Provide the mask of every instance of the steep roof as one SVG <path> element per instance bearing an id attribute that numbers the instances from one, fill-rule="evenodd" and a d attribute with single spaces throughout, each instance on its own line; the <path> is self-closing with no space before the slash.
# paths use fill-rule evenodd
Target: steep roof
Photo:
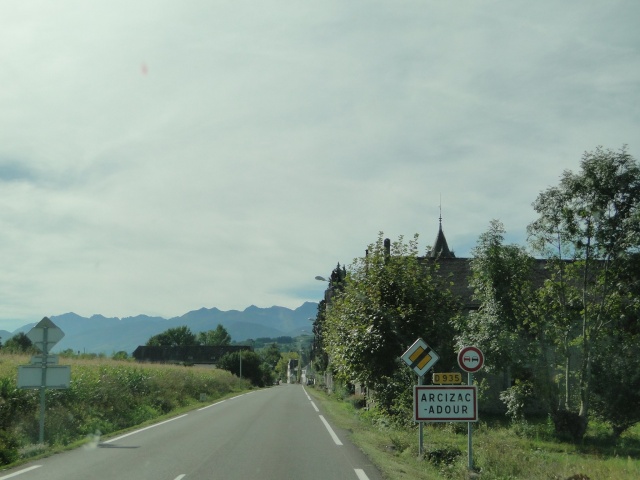
<path id="1" fill-rule="evenodd" d="M 454 254 L 449 248 L 444 234 L 442 228 L 442 219 L 440 216 L 439 229 L 435 242 L 432 247 L 427 256 L 434 259 L 437 258 L 455 258 Z"/>

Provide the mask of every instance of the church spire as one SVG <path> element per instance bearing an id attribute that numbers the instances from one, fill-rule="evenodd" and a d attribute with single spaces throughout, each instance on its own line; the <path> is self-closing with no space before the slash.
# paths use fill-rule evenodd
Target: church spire
<path id="1" fill-rule="evenodd" d="M 455 258 L 454 254 L 449 248 L 445 237 L 442 228 L 442 206 L 440 202 L 439 229 L 439 230 L 435 241 L 431 250 L 428 255 L 431 258 Z"/>

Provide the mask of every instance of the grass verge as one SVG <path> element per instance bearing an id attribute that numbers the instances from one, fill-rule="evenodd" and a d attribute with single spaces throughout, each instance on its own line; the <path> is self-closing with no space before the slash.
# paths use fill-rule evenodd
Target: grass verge
<path id="1" fill-rule="evenodd" d="M 578 479 L 602 480 L 637 480 L 640 476 L 640 425 L 626 433 L 615 443 L 602 433 L 602 426 L 594 422 L 583 443 L 578 445 L 556 441 L 551 434 L 551 426 L 545 422 L 523 424 L 512 426 L 490 419 L 476 423 L 473 431 L 474 473 L 468 470 L 467 441 L 467 423 L 424 424 L 424 456 L 418 457 L 418 429 L 414 426 L 400 428 L 391 424 L 385 417 L 373 411 L 357 410 L 352 403 L 342 401 L 317 389 L 307 388 L 309 392 L 337 426 L 351 432 L 351 439 L 371 460 L 388 480 L 445 479 L 480 478 L 484 480 L 552 480 Z"/>

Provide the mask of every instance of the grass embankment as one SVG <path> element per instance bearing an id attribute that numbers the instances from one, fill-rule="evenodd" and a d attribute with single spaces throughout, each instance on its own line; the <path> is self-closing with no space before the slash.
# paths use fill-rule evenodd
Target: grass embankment
<path id="1" fill-rule="evenodd" d="M 87 360 L 61 359 L 60 364 L 71 365 L 71 387 L 64 390 L 46 390 L 45 445 L 37 445 L 39 434 L 39 392 L 35 390 L 22 390 L 17 388 L 17 366 L 29 363 L 29 356 L 0 355 L 0 467 L 50 450 L 70 445 L 98 432 L 105 435 L 150 422 L 202 403 L 203 394 L 209 402 L 252 388 L 247 381 L 241 380 L 225 371 L 211 368 L 145 364 L 105 359 Z"/>
<path id="2" fill-rule="evenodd" d="M 562 480 L 566 479 L 617 480 L 636 480 L 640 478 L 640 424 L 625 434 L 615 443 L 609 436 L 609 430 L 593 422 L 582 445 L 560 442 L 553 439 L 553 426 L 545 422 L 512 426 L 489 420 L 474 424 L 473 435 L 474 466 L 481 480 Z M 351 402 L 340 400 L 308 386 L 309 391 L 332 418 L 336 425 L 351 432 L 351 438 L 369 457 L 389 480 L 444 479 L 469 479 L 467 448 L 467 423 L 424 424 L 424 459 L 418 459 L 418 437 L 417 428 L 398 429 L 373 411 L 356 410 Z"/>

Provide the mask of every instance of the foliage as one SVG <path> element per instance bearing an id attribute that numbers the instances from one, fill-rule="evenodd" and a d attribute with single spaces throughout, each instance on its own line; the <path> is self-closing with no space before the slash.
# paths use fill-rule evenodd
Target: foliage
<path id="1" fill-rule="evenodd" d="M 325 292 L 325 298 L 319 302 L 316 317 L 313 323 L 313 342 L 311 352 L 311 358 L 314 362 L 315 371 L 323 372 L 327 369 L 329 362 L 327 351 L 325 347 L 325 336 L 326 312 L 328 304 L 334 296 L 344 291 L 347 274 L 346 267 L 342 266 L 338 263 L 336 267 L 332 271 L 328 281 L 328 286 Z M 317 278 L 322 280 L 322 277 Z"/>
<path id="2" fill-rule="evenodd" d="M 487 371 L 502 372 L 504 380 L 500 397 L 507 407 L 509 414 L 514 420 L 521 419 L 525 401 L 529 402 L 534 396 L 522 395 L 521 386 L 528 385 L 536 392 L 537 402 L 550 408 L 556 401 L 557 394 L 553 384 L 547 356 L 549 341 L 545 332 L 545 322 L 541 315 L 536 280 L 540 275 L 540 265 L 520 246 L 504 244 L 505 231 L 502 223 L 494 219 L 485 233 L 481 234 L 472 252 L 470 285 L 474 291 L 473 298 L 480 303 L 479 309 L 459 316 L 455 319 L 458 346 L 475 345 L 483 351 L 486 360 L 485 367 Z"/>
<path id="3" fill-rule="evenodd" d="M 237 376 L 244 378 L 249 379 L 254 386 L 263 387 L 273 383 L 271 370 L 268 365 L 263 364 L 262 360 L 257 352 L 249 351 L 243 351 L 241 352 L 230 352 L 222 356 L 218 362 L 217 366 L 232 373 Z"/>
<path id="4" fill-rule="evenodd" d="M 533 274 L 533 261 L 523 248 L 515 245 L 504 245 L 504 226 L 498 221 L 493 219 L 488 230 L 479 237 L 477 245 L 472 251 L 470 287 L 474 290 L 473 298 L 480 302 L 480 309 L 455 318 L 458 332 L 457 340 L 458 346 L 475 345 L 482 349 L 486 359 L 486 367 L 489 371 L 499 368 L 508 368 L 521 369 L 540 353 L 531 347 L 537 316 L 534 286 L 532 282 Z"/>
<path id="5" fill-rule="evenodd" d="M 33 346 L 31 341 L 24 332 L 20 332 L 7 340 L 2 348 L 3 351 L 7 353 L 34 353 L 39 351 Z"/>
<path id="6" fill-rule="evenodd" d="M 600 344 L 599 352 L 595 355 L 593 369 L 593 384 L 594 410 L 598 416 L 611 424 L 614 436 L 618 437 L 624 432 L 640 421 L 640 335 L 619 334 L 616 338 L 608 338 L 605 344 Z"/>
<path id="7" fill-rule="evenodd" d="M 355 260 L 347 274 L 342 291 L 335 293 L 327 310 L 324 328 L 324 344 L 334 370 L 339 378 L 349 382 L 359 381 L 379 392 L 388 388 L 398 369 L 407 369 L 406 365 L 400 365 L 397 358 L 419 337 L 428 338 L 430 345 L 442 352 L 443 363 L 447 362 L 448 353 L 454 353 L 452 329 L 448 326 L 458 307 L 450 293 L 433 275 L 438 263 L 423 260 L 418 257 L 417 235 L 406 244 L 401 237 L 387 248 L 381 232 L 377 242 L 369 246 L 367 256 Z M 384 408 L 393 408 L 389 400 L 385 400 Z"/>
<path id="8" fill-rule="evenodd" d="M 159 334 L 152 336 L 147 342 L 146 346 L 187 346 L 198 345 L 196 335 L 186 326 L 171 328 Z"/>
<path id="9" fill-rule="evenodd" d="M 628 302 L 630 292 L 628 284 L 621 281 L 628 256 L 637 252 L 640 246 L 640 168 L 625 148 L 617 152 L 600 148 L 594 151 L 583 154 L 580 173 L 565 171 L 558 186 L 550 188 L 540 194 L 533 205 L 539 216 L 528 228 L 530 243 L 535 250 L 549 258 L 550 277 L 544 290 L 541 305 L 547 306 L 547 317 L 551 320 L 545 325 L 553 338 L 562 341 L 566 366 L 565 409 L 575 411 L 569 378 L 573 374 L 577 380 L 578 414 L 586 425 L 589 416 L 592 385 L 592 370 L 595 353 L 605 339 L 615 333 L 618 323 L 614 320 L 627 315 L 636 308 L 635 302 Z M 570 365 L 574 354 L 579 359 L 575 368 Z"/>
<path id="10" fill-rule="evenodd" d="M 261 358 L 263 362 L 269 366 L 271 370 L 275 370 L 278 363 L 281 357 L 281 353 L 277 343 L 273 343 L 267 347 L 260 352 Z"/>
<path id="11" fill-rule="evenodd" d="M 112 357 L 115 360 L 125 360 L 129 359 L 129 354 L 125 351 L 119 351 L 115 353 L 114 353 Z"/>
<path id="12" fill-rule="evenodd" d="M 287 378 L 287 372 L 289 360 L 300 360 L 300 356 L 298 352 L 292 352 L 285 352 L 281 354 L 280 358 L 277 363 L 275 369 L 275 374 L 278 379 L 285 381 Z"/>
<path id="13" fill-rule="evenodd" d="M 500 393 L 500 399 L 504 402 L 507 407 L 507 415 L 511 418 L 513 422 L 522 422 L 525 418 L 525 405 L 528 399 L 533 396 L 533 382 L 516 380 L 515 385 Z"/>
<path id="14" fill-rule="evenodd" d="M 231 337 L 227 330 L 226 330 L 222 324 L 218 324 L 215 330 L 211 330 L 204 332 L 199 332 L 197 338 L 197 345 L 226 346 L 231 344 Z"/>

